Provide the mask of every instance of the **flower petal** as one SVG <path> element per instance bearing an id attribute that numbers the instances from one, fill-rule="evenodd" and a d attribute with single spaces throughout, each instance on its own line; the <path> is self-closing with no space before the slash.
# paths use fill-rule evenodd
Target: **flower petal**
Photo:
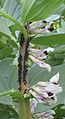
<path id="1" fill-rule="evenodd" d="M 47 48 L 42 51 L 47 51 L 47 53 L 52 52 L 55 50 L 54 48 L 50 47 Z"/>
<path id="2" fill-rule="evenodd" d="M 48 64 L 35 58 L 34 56 L 30 55 L 29 54 L 29 58 L 36 63 L 41 67 L 47 69 L 50 73 L 51 69 L 51 66 Z"/>
<path id="3" fill-rule="evenodd" d="M 55 83 L 57 83 L 59 79 L 59 71 L 57 74 L 53 76 L 50 80 L 50 82 Z"/>
<path id="4" fill-rule="evenodd" d="M 56 113 L 52 110 L 51 110 L 44 112 L 34 113 L 33 115 L 35 119 L 53 119 L 55 117 L 51 116 L 55 114 Z"/>
<path id="5" fill-rule="evenodd" d="M 30 48 L 29 46 L 28 51 L 29 49 L 29 54 L 33 56 L 38 59 L 44 59 L 48 56 L 42 51 L 44 50 L 38 49 Z"/>
<path id="6" fill-rule="evenodd" d="M 56 84 L 49 83 L 47 87 L 45 87 L 44 91 L 49 92 L 51 92 L 55 94 L 60 93 L 62 91 L 62 87 L 58 86 L 60 85 L 54 85 Z"/>
<path id="7" fill-rule="evenodd" d="M 32 114 L 33 113 L 35 108 L 36 108 L 36 107 L 38 103 L 36 99 L 35 98 L 31 98 L 33 99 L 30 99 L 30 105 Z"/>
<path id="8" fill-rule="evenodd" d="M 42 29 L 37 29 L 31 30 L 31 33 L 34 34 L 41 34 L 50 33 L 50 31 L 48 29 L 44 28 Z"/>
<path id="9" fill-rule="evenodd" d="M 37 64 L 41 67 L 47 69 L 50 73 L 51 69 L 51 66 L 48 64 L 42 61 L 37 61 Z"/>
<path id="10" fill-rule="evenodd" d="M 41 86 L 46 87 L 48 84 L 48 82 L 39 81 L 37 84 Z"/>
<path id="11" fill-rule="evenodd" d="M 32 22 L 29 26 L 29 30 L 39 29 L 41 27 L 45 25 L 46 24 L 42 22 L 42 20 L 34 22 Z"/>

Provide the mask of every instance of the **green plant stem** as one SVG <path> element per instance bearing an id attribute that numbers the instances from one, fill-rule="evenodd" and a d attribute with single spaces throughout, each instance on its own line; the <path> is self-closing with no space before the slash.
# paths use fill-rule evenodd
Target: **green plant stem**
<path id="1" fill-rule="evenodd" d="M 1 9 L 0 11 L 0 15 L 1 15 L 10 20 L 16 24 L 16 27 L 20 29 L 24 35 L 25 39 L 29 38 L 28 37 L 27 31 L 26 30 L 24 26 L 24 25 L 19 22 L 17 21 L 19 20 L 17 20 L 3 11 Z"/>
<path id="2" fill-rule="evenodd" d="M 24 99 L 19 99 L 19 106 L 20 104 L 19 109 L 19 119 L 26 119 L 25 116 L 25 110 Z"/>
<path id="3" fill-rule="evenodd" d="M 17 27 L 18 25 L 20 29 L 21 27 L 21 23 L 19 23 L 16 19 L 4 12 L 5 11 L 0 10 L 0 15 L 5 16 L 3 17 L 7 18 L 16 24 Z"/>
<path id="4" fill-rule="evenodd" d="M 20 114 L 20 119 L 32 119 L 32 116 L 30 110 L 30 104 L 29 99 L 26 98 L 25 100 L 24 98 L 19 100 L 20 104 L 20 112 L 19 116 Z"/>
<path id="5" fill-rule="evenodd" d="M 21 29 L 24 35 L 25 40 L 28 40 L 28 35 L 26 30 L 23 24 L 21 24 Z"/>
<path id="6" fill-rule="evenodd" d="M 25 108 L 26 114 L 26 119 L 29 118 L 27 119 L 32 119 L 30 108 L 30 103 L 29 98 L 26 98 L 25 100 L 25 104 L 26 110 Z"/>
<path id="7" fill-rule="evenodd" d="M 23 98 L 23 100 L 20 100 L 20 107 L 19 105 L 20 113 L 20 119 L 32 119 L 30 108 L 30 104 L 29 100 L 31 99 L 28 98 Z M 25 57 L 24 58 L 25 55 L 27 43 L 27 39 L 25 39 L 23 44 L 24 45 L 20 46 L 20 53 L 22 57 L 22 62 L 21 60 L 22 66 L 22 71 L 23 71 L 24 67 L 24 63 Z M 21 76 L 22 80 L 21 79 L 22 82 L 21 86 L 22 86 L 21 90 L 24 95 L 25 90 L 28 90 L 28 73 L 25 78 L 25 79 L 27 83 L 25 84 L 24 85 L 23 78 Z M 27 38 L 27 36 L 25 30 L 26 29 L 23 29 L 24 35 L 25 33 L 25 38 Z M 23 72 L 22 72 L 22 75 L 24 75 Z M 24 27 L 23 26 L 23 28 L 24 28 Z M 27 59 L 26 58 L 26 60 L 27 60 Z"/>
<path id="8" fill-rule="evenodd" d="M 30 101 L 29 100 L 30 100 L 29 98 L 26 98 L 25 99 L 23 98 L 23 100 L 20 100 L 20 106 L 19 107 L 20 108 L 20 114 L 19 115 L 20 115 L 20 119 L 32 119 L 31 111 L 30 111 Z M 27 41 L 28 40 L 28 35 L 26 30 L 23 24 L 21 24 L 21 29 L 24 36 L 24 41 L 22 45 L 20 45 L 20 54 L 22 56 L 21 64 L 22 64 L 22 71 L 23 71 L 24 68 L 24 65 L 25 65 L 24 61 L 26 60 L 27 61 L 27 58 L 25 56 L 26 55 Z M 22 81 L 21 86 L 22 86 L 21 90 L 24 95 L 25 90 L 28 90 L 28 72 L 26 76 L 25 79 L 27 83 L 25 85 L 23 81 L 24 78 L 23 77 L 21 81 Z M 24 75 L 23 72 L 22 72 L 22 75 Z M 21 39 L 22 40 L 22 39 Z M 26 59 L 25 59 L 26 58 Z M 23 76 L 24 77 L 24 76 Z"/>

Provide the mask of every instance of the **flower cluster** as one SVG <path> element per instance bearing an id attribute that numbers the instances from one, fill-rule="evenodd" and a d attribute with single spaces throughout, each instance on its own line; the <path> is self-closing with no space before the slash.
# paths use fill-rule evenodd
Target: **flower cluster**
<path id="1" fill-rule="evenodd" d="M 29 25 L 29 30 L 31 33 L 32 34 L 38 34 L 49 33 L 50 31 L 46 28 L 48 27 L 44 27 L 48 24 L 47 23 L 46 21 L 41 21 L 43 20 L 39 21 L 33 22 Z"/>
<path id="2" fill-rule="evenodd" d="M 40 81 L 36 84 L 29 88 L 29 92 L 31 95 L 30 103 L 31 109 L 31 111 L 33 115 L 34 119 L 51 119 L 55 118 L 52 116 L 56 113 L 52 110 L 50 110 L 46 112 L 42 112 L 34 113 L 34 110 L 39 102 L 40 103 L 47 105 L 51 105 L 55 103 L 56 103 L 57 99 L 57 98 L 56 94 L 60 93 L 62 91 L 62 87 L 58 84 L 59 77 L 59 73 L 56 74 L 50 79 L 51 80 L 46 82 Z M 35 36 L 39 34 L 44 34 L 48 33 L 48 34 L 53 31 L 55 31 L 57 26 L 56 25 L 55 20 L 60 18 L 59 17 L 58 15 L 52 15 L 52 16 L 44 20 L 37 21 L 33 22 L 30 22 L 28 25 L 28 31 L 29 29 L 28 34 L 29 32 L 31 36 Z M 50 73 L 51 69 L 51 66 L 44 61 L 47 56 L 49 52 L 53 52 L 54 50 L 54 48 L 49 47 L 43 50 L 39 49 L 35 49 L 33 46 L 33 48 L 29 46 L 28 48 L 29 58 L 35 63 L 44 69 L 47 69 Z"/>
<path id="3" fill-rule="evenodd" d="M 52 110 L 46 111 L 47 112 L 42 112 L 34 113 L 34 109 L 35 109 L 38 103 L 36 99 L 34 98 L 32 99 L 30 99 L 31 112 L 32 112 L 34 119 L 54 119 L 53 115 L 56 113 Z"/>
<path id="4" fill-rule="evenodd" d="M 48 47 L 50 48 L 43 49 L 45 50 L 31 48 L 30 47 L 28 48 L 29 52 L 29 57 L 32 61 L 36 63 L 41 67 L 47 69 L 50 73 L 51 69 L 51 66 L 43 61 L 43 59 L 45 59 L 47 57 L 48 53 L 54 51 L 54 48 Z"/>
<path id="5" fill-rule="evenodd" d="M 31 107 L 31 112 L 34 113 L 34 109 L 36 108 L 38 102 L 46 105 L 51 105 L 55 103 L 56 103 L 57 99 L 57 98 L 56 94 L 60 93 L 62 91 L 62 87 L 58 84 L 59 77 L 59 73 L 58 73 L 52 77 L 49 82 L 45 82 L 41 81 L 37 83 L 37 84 L 32 86 L 29 90 L 30 94 L 34 97 L 30 100 L 31 105 L 30 103 Z M 49 113 L 44 112 L 41 114 L 35 114 L 35 118 L 37 116 L 38 117 L 39 115 L 39 119 L 53 119 L 53 116 Z M 42 118 L 40 118 L 41 115 Z"/>

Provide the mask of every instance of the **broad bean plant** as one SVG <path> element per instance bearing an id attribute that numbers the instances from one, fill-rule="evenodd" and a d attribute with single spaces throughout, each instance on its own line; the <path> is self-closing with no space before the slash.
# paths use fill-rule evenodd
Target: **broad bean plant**
<path id="1" fill-rule="evenodd" d="M 3 119 L 65 119 L 65 66 L 65 0 L 1 0 L 0 3 L 0 118 Z"/>

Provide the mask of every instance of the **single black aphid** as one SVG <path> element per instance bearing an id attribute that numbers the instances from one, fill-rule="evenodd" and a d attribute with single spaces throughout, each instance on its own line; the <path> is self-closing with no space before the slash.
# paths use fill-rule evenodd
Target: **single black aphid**
<path id="1" fill-rule="evenodd" d="M 55 28 L 52 27 L 48 28 L 48 30 L 52 32 L 54 29 Z"/>
<path id="2" fill-rule="evenodd" d="M 53 25 L 55 24 L 53 22 L 50 27 L 50 28 L 47 29 L 52 32 L 54 29 Z"/>
<path id="3" fill-rule="evenodd" d="M 24 38 L 23 34 L 20 32 L 19 35 L 19 39 L 18 37 L 19 41 L 20 46 L 22 46 L 25 39 Z"/>

